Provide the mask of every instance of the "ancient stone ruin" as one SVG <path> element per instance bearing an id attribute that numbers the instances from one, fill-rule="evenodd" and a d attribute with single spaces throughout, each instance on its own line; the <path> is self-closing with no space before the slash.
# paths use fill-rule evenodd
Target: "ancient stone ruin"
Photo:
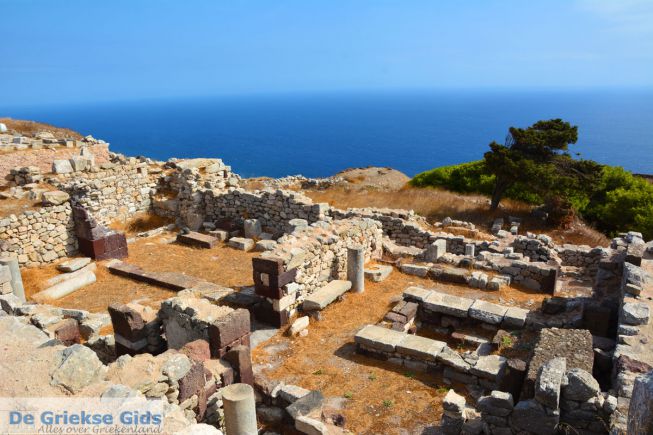
<path id="1" fill-rule="evenodd" d="M 46 170 L 29 164 L 8 171 L 9 186 L 36 194 L 39 207 L 0 218 L 0 347 L 10 349 L 4 358 L 36 358 L 43 366 L 37 375 L 16 375 L 18 385 L 42 385 L 41 394 L 96 396 L 123 394 L 165 399 L 171 434 L 199 425 L 209 433 L 246 434 L 264 428 L 270 433 L 345 434 L 351 422 L 333 410 L 333 400 L 318 389 L 304 389 L 301 376 L 289 383 L 270 376 L 255 354 L 266 349 L 266 340 L 282 340 L 291 356 L 294 341 L 310 338 L 311 330 L 329 319 L 331 311 L 352 298 L 365 298 L 370 285 L 393 294 L 391 307 L 371 297 L 365 303 L 383 308 L 383 314 L 359 325 L 351 337 L 333 326 L 332 335 L 343 335 L 342 348 L 355 350 L 350 362 L 360 371 L 379 366 L 390 372 L 424 373 L 439 379 L 442 391 L 441 418 L 430 425 L 445 434 L 651 433 L 653 429 L 652 337 L 653 244 L 634 231 L 614 238 L 610 246 L 590 247 L 556 243 L 547 234 L 520 234 L 520 221 L 509 218 L 488 222 L 486 238 L 456 235 L 462 231 L 477 235 L 474 224 L 448 219 L 433 225 L 411 211 L 392 209 L 341 209 L 314 202 L 300 192 L 275 188 L 250 190 L 240 187 L 242 179 L 219 159 L 155 161 L 112 154 L 95 159 L 89 147 L 57 142 L 58 146 L 82 151 L 69 159 L 53 159 Z M 195 255 L 202 250 L 228 249 L 235 255 L 244 255 L 252 285 L 236 286 L 185 271 L 187 264 L 167 262 L 166 247 L 146 240 L 172 233 L 169 241 Z M 100 311 L 60 305 L 98 281 L 119 278 L 141 288 L 161 288 L 171 294 L 154 301 L 130 295 L 130 286 L 124 286 L 122 302 L 110 302 Z M 58 273 L 46 279 L 47 288 L 27 296 L 20 273 L 56 264 Z M 167 222 L 159 227 L 136 234 L 111 227 L 118 221 L 126 222 L 144 213 Z M 131 263 L 132 251 L 147 249 L 168 267 L 163 272 Z M 397 276 L 420 285 L 383 286 Z M 14 138 L 5 146 L 39 146 Z M 210 267 L 219 270 L 226 259 L 217 256 Z M 308 186 L 324 185 L 323 181 L 302 180 Z"/>

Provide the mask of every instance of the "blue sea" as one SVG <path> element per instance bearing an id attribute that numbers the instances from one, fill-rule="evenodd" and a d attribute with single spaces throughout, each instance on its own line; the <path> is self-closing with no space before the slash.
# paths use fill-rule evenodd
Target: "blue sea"
<path id="1" fill-rule="evenodd" d="M 0 116 L 36 120 L 70 128 L 109 141 L 113 150 L 129 155 L 145 155 L 157 159 L 203 157 L 220 157 L 243 176 L 281 176 L 300 173 L 311 177 L 328 176 L 348 167 L 389 166 L 411 175 L 434 167 L 481 159 L 491 141 L 504 142 L 509 126 L 525 127 L 538 120 L 560 117 L 579 126 L 579 142 L 571 147 L 572 152 L 603 163 L 622 166 L 637 173 L 653 173 L 653 91 L 619 90 L 563 91 L 465 91 L 354 93 L 206 97 L 87 104 L 20 107 L 0 107 Z"/>

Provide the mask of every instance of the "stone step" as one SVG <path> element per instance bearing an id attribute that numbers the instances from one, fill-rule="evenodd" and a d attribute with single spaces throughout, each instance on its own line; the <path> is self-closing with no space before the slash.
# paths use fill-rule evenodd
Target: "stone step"
<path id="1" fill-rule="evenodd" d="M 318 311 L 323 309 L 351 288 L 352 285 L 350 281 L 340 280 L 335 280 L 330 282 L 307 297 L 304 301 L 302 306 L 305 311 Z"/>
<path id="2" fill-rule="evenodd" d="M 187 234 L 178 234 L 176 241 L 183 244 L 196 247 L 208 249 L 212 248 L 219 242 L 218 238 L 208 235 L 196 232 L 188 232 Z"/>

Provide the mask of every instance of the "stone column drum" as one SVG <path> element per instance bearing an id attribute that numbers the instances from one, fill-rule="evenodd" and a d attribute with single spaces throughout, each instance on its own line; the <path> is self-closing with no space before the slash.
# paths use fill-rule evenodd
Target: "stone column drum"
<path id="1" fill-rule="evenodd" d="M 254 389 L 250 385 L 239 383 L 227 386 L 223 390 L 223 403 L 226 435 L 258 435 L 256 416 Z"/>
<path id="2" fill-rule="evenodd" d="M 348 248 L 347 259 L 347 278 L 352 284 L 352 291 L 358 293 L 364 292 L 364 274 L 365 250 L 363 247 L 357 246 Z"/>

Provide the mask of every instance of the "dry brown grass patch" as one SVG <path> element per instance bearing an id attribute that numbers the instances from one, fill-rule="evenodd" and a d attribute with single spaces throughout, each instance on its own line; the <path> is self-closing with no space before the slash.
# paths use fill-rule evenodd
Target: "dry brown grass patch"
<path id="1" fill-rule="evenodd" d="M 411 209 L 432 223 L 441 221 L 446 217 L 474 223 L 480 232 L 476 238 L 485 238 L 490 235 L 483 232 L 489 229 L 493 220 L 500 217 L 507 221 L 509 216 L 521 218 L 520 233 L 532 232 L 549 234 L 559 243 L 587 244 L 593 246 L 609 244 L 609 239 L 578 220 L 569 230 L 553 228 L 531 215 L 532 206 L 518 201 L 510 200 L 503 200 L 499 209 L 495 211 L 489 210 L 489 199 L 481 195 L 465 195 L 444 190 L 431 188 L 415 188 L 407 186 L 400 190 L 393 191 L 370 189 L 348 189 L 340 187 L 333 187 L 325 190 L 304 192 L 315 202 L 325 202 L 340 209 L 369 207 L 380 208 Z M 446 229 L 456 234 L 464 235 L 459 229 Z"/>
<path id="2" fill-rule="evenodd" d="M 57 127 L 49 124 L 25 120 L 17 120 L 10 118 L 0 118 L 0 123 L 4 123 L 10 131 L 14 131 L 23 135 L 29 136 L 33 136 L 38 133 L 46 131 L 52 133 L 56 138 L 61 139 L 69 138 L 80 139 L 83 137 L 80 133 L 67 128 Z"/>
<path id="3" fill-rule="evenodd" d="M 175 222 L 172 219 L 160 216 L 153 213 L 142 212 L 135 215 L 129 220 L 120 219 L 116 220 L 109 224 L 109 228 L 118 231 L 124 232 L 130 235 L 139 233 L 162 227 Z"/>

